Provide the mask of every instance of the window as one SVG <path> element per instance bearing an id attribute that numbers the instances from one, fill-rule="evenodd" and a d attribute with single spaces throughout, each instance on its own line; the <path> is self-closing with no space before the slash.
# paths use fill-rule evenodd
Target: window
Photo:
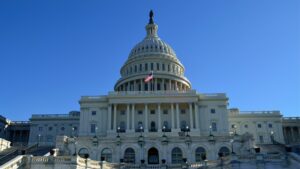
<path id="1" fill-rule="evenodd" d="M 272 124 L 268 124 L 268 127 L 271 128 L 273 127 Z"/>
<path id="2" fill-rule="evenodd" d="M 140 115 L 144 114 L 143 113 L 143 111 L 139 110 L 138 113 Z"/>
<path id="3" fill-rule="evenodd" d="M 137 71 L 137 65 L 135 65 L 135 74 Z"/>
<path id="4" fill-rule="evenodd" d="M 145 71 L 149 70 L 148 69 L 148 65 L 149 64 L 145 63 Z"/>
<path id="5" fill-rule="evenodd" d="M 246 124 L 243 126 L 246 128 L 248 128 L 248 125 Z"/>
<path id="6" fill-rule="evenodd" d="M 96 131 L 96 124 L 91 124 L 90 132 L 93 133 L 97 132 Z"/>
<path id="7" fill-rule="evenodd" d="M 43 131 L 43 127 L 39 127 L 38 129 L 39 131 Z"/>
<path id="8" fill-rule="evenodd" d="M 160 83 L 157 83 L 157 90 L 161 90 L 161 88 L 160 85 L 161 87 Z"/>
<path id="9" fill-rule="evenodd" d="M 212 125 L 212 131 L 216 132 L 217 130 L 217 123 L 216 122 L 212 122 L 211 127 Z"/>
<path id="10" fill-rule="evenodd" d="M 151 110 L 150 113 L 151 114 L 155 114 L 155 110 Z"/>
<path id="11" fill-rule="evenodd" d="M 151 70 L 153 70 L 154 65 L 155 64 L 151 63 Z"/>
<path id="12" fill-rule="evenodd" d="M 170 65 L 168 65 L 168 70 L 170 73 Z"/>
<path id="13" fill-rule="evenodd" d="M 181 149 L 177 147 L 175 147 L 172 151 L 171 158 L 172 156 L 172 163 L 175 164 L 181 164 L 182 162 L 183 157 Z"/>
<path id="14" fill-rule="evenodd" d="M 125 132 L 125 124 L 127 124 L 123 121 L 121 121 L 120 124 L 120 132 Z"/>
<path id="15" fill-rule="evenodd" d="M 260 128 L 262 127 L 261 124 L 258 124 L 257 127 Z"/>
<path id="16" fill-rule="evenodd" d="M 210 110 L 213 115 L 215 113 L 215 109 L 212 109 Z"/>
<path id="17" fill-rule="evenodd" d="M 132 67 L 130 67 L 130 73 L 132 73 Z"/>
<path id="18" fill-rule="evenodd" d="M 187 126 L 187 125 L 186 121 L 182 120 L 184 121 L 181 121 L 181 126 L 180 124 L 181 128 L 181 131 L 185 131 Z"/>
<path id="19" fill-rule="evenodd" d="M 185 114 L 186 113 L 185 109 L 181 109 L 181 114 Z"/>
<path id="20" fill-rule="evenodd" d="M 157 70 L 161 69 L 160 68 L 160 66 L 158 62 L 157 64 Z"/>
<path id="21" fill-rule="evenodd" d="M 262 143 L 264 142 L 263 136 L 259 136 L 259 140 L 261 144 Z"/>
<path id="22" fill-rule="evenodd" d="M 120 113 L 121 115 L 125 115 L 125 111 L 123 109 Z"/>
<path id="23" fill-rule="evenodd" d="M 124 162 L 127 163 L 135 163 L 135 153 L 134 149 L 130 148 L 128 148 L 125 150 L 124 157 Z"/>
<path id="24" fill-rule="evenodd" d="M 142 64 L 140 64 L 139 69 L 139 71 L 142 71 Z"/>
<path id="25" fill-rule="evenodd" d="M 64 131 L 66 129 L 63 127 L 61 127 L 61 131 Z"/>
<path id="26" fill-rule="evenodd" d="M 162 64 L 162 70 L 165 71 L 165 64 Z"/>
<path id="27" fill-rule="evenodd" d="M 163 109 L 163 114 L 167 115 L 168 114 L 168 110 L 166 108 L 164 111 Z"/>
<path id="28" fill-rule="evenodd" d="M 226 156 L 230 155 L 230 150 L 226 147 L 221 147 L 219 151 L 219 154 L 223 154 L 221 155 Z"/>
<path id="29" fill-rule="evenodd" d="M 156 129 L 156 125 L 154 121 L 153 120 L 150 124 L 150 132 L 156 132 L 157 130 Z"/>
<path id="30" fill-rule="evenodd" d="M 48 130 L 51 131 L 52 131 L 53 128 L 52 127 L 48 127 Z"/>
<path id="31" fill-rule="evenodd" d="M 112 151 L 110 149 L 106 148 L 104 149 L 103 149 L 101 153 L 101 157 L 103 160 L 108 162 L 112 162 Z"/>
<path id="32" fill-rule="evenodd" d="M 84 148 L 82 148 L 78 151 L 78 155 L 83 158 L 89 156 L 89 154 L 88 149 Z"/>
<path id="33" fill-rule="evenodd" d="M 232 123 L 231 128 L 235 128 L 235 125 L 233 124 Z"/>
<path id="34" fill-rule="evenodd" d="M 96 111 L 92 111 L 92 115 L 96 115 Z"/>
<path id="35" fill-rule="evenodd" d="M 202 147 L 198 147 L 195 152 L 195 158 L 196 162 L 200 162 L 206 159 L 206 152 L 204 148 Z"/>
<path id="36" fill-rule="evenodd" d="M 77 131 L 77 127 L 76 126 L 72 128 L 74 129 L 72 130 Z"/>

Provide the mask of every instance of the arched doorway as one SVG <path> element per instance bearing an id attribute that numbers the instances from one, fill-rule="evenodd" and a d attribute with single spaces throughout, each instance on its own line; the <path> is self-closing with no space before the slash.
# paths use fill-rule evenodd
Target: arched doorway
<path id="1" fill-rule="evenodd" d="M 155 148 L 150 148 L 148 151 L 148 164 L 159 164 L 159 154 L 157 149 Z"/>

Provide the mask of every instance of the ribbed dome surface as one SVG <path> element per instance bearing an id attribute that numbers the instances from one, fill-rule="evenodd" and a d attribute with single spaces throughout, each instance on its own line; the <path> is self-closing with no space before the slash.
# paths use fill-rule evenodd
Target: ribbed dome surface
<path id="1" fill-rule="evenodd" d="M 130 58 L 136 57 L 140 55 L 147 55 L 160 54 L 164 54 L 176 57 L 176 55 L 173 49 L 165 42 L 158 37 L 146 37 L 146 38 L 135 46 L 131 51 L 129 57 Z"/>

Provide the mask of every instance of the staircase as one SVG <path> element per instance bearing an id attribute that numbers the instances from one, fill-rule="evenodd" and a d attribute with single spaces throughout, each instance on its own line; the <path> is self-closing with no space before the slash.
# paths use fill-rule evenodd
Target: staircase
<path id="1" fill-rule="evenodd" d="M 29 147 L 23 148 L 12 147 L 10 148 L 5 150 L 0 153 L 0 166 L 4 164 L 14 158 L 18 156 L 19 155 L 24 155 L 24 154 L 36 156 L 43 156 L 49 152 L 53 147 L 51 146 L 40 146 L 34 145 Z"/>

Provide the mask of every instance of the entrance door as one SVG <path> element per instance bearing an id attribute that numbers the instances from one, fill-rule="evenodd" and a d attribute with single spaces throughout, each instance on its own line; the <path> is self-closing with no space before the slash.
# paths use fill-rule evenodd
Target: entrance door
<path id="1" fill-rule="evenodd" d="M 148 164 L 159 164 L 159 157 L 158 150 L 155 148 L 150 148 L 148 151 Z"/>

